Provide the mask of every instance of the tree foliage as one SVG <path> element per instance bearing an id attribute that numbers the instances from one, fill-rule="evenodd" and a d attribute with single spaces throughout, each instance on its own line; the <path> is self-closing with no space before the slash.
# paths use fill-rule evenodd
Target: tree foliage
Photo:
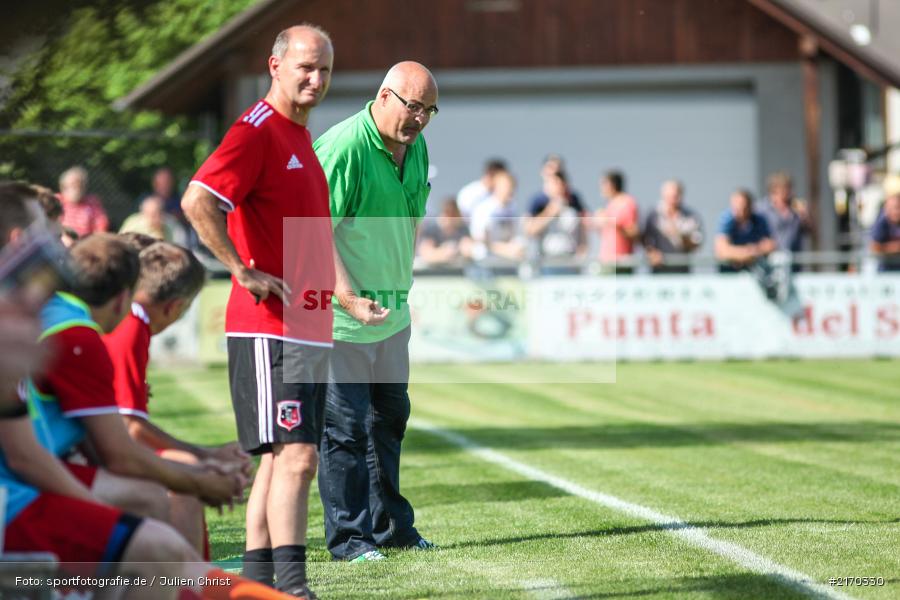
<path id="1" fill-rule="evenodd" d="M 121 0 L 99 0 L 70 3 L 71 13 L 58 20 L 62 24 L 46 31 L 44 45 L 20 62 L 14 73 L 9 74 L 11 85 L 0 109 L 0 128 L 12 131 L 0 135 L 0 177 L 29 179 L 54 187 L 59 170 L 77 162 L 89 168 L 96 185 L 103 184 L 107 202 L 116 213 L 116 200 L 107 196 L 121 194 L 130 200 L 147 185 L 151 171 L 160 165 L 171 165 L 182 178 L 188 175 L 209 150 L 208 144 L 193 135 L 198 125 L 185 118 L 169 118 L 153 112 L 113 110 L 112 103 L 155 74 L 181 52 L 213 32 L 255 0 L 156 0 L 140 2 Z M 97 130 L 123 132 L 112 136 L 97 136 Z M 56 135 L 52 132 L 68 132 L 70 136 Z M 83 132 L 94 133 L 82 138 Z"/>

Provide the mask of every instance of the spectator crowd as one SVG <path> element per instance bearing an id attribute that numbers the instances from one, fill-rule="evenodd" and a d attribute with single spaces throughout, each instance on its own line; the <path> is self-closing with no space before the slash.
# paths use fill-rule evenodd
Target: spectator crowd
<path id="1" fill-rule="evenodd" d="M 602 206 L 592 211 L 579 193 L 572 189 L 562 156 L 549 154 L 540 166 L 540 187 L 523 206 L 517 201 L 518 181 L 503 159 L 488 159 L 479 178 L 462 187 L 456 196 L 443 199 L 437 217 L 428 217 L 418 233 L 417 263 L 427 267 L 482 265 L 506 267 L 528 264 L 544 275 L 580 273 L 591 262 L 603 273 L 633 274 L 643 262 L 653 274 L 690 273 L 694 256 L 708 237 L 699 213 L 685 203 L 685 185 L 676 178 L 662 181 L 656 206 L 642 214 L 637 199 L 626 191 L 626 175 L 612 169 L 602 174 L 598 185 Z M 783 171 L 769 175 L 764 196 L 758 201 L 748 189 L 734 190 L 710 240 L 720 272 L 729 273 L 748 269 L 775 253 L 784 260 L 808 248 L 813 226 L 805 200 L 795 197 L 791 176 Z M 90 191 L 88 171 L 75 165 L 60 174 L 58 193 L 41 187 L 39 197 L 50 224 L 59 231 L 66 246 L 91 233 L 109 231 L 111 224 L 100 198 Z M 153 174 L 148 191 L 135 200 L 135 212 L 124 219 L 118 231 L 138 233 L 198 251 L 200 242 L 181 210 L 175 175 L 169 167 L 161 167 Z M 879 271 L 900 271 L 900 186 L 886 187 L 886 199 L 868 236 L 867 250 L 875 257 Z"/>
<path id="2" fill-rule="evenodd" d="M 701 248 L 707 235 L 700 214 L 685 203 L 685 185 L 675 178 L 662 182 L 656 206 L 642 216 L 637 199 L 627 192 L 625 174 L 615 169 L 604 172 L 599 181 L 600 208 L 592 211 L 573 188 L 561 156 L 549 155 L 540 167 L 541 189 L 522 207 L 516 200 L 517 180 L 502 159 L 487 160 L 482 175 L 459 190 L 457 196 L 443 199 L 439 216 L 426 222 L 419 234 L 418 259 L 421 265 L 434 268 L 447 267 L 488 266 L 499 269 L 528 265 L 542 275 L 579 273 L 590 263 L 598 265 L 600 273 L 633 274 L 641 263 L 638 255 L 641 249 L 651 274 L 690 273 L 694 254 Z M 814 227 L 805 201 L 795 196 L 791 176 L 783 171 L 769 175 L 763 199 L 757 201 L 747 188 L 733 191 L 711 238 L 719 272 L 728 273 L 753 269 L 775 257 L 796 273 L 802 266 L 790 263 L 795 254 L 808 248 Z M 887 199 L 870 233 L 869 251 L 877 259 L 880 271 L 900 270 L 900 190 L 887 190 Z"/>
<path id="3" fill-rule="evenodd" d="M 63 235 L 64 244 L 71 245 L 76 240 L 94 233 L 110 231 L 112 223 L 100 197 L 90 191 L 90 178 L 87 170 L 80 166 L 73 166 L 62 173 L 58 180 L 59 191 L 55 193 L 48 188 L 40 187 L 40 201 L 45 211 L 49 223 Z M 135 212 L 124 219 L 119 229 L 120 233 L 130 232 L 143 234 L 155 239 L 174 243 L 195 250 L 200 246 L 196 235 L 180 209 L 180 197 L 173 171 L 167 167 L 160 167 L 152 176 L 149 190 L 137 199 L 134 206 Z"/>

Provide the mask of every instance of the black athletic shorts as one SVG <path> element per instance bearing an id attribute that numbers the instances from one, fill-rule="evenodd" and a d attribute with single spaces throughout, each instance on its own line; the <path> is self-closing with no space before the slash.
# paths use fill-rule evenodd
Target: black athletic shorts
<path id="1" fill-rule="evenodd" d="M 240 445 L 245 451 L 256 455 L 271 452 L 273 443 L 309 443 L 318 445 L 321 436 L 324 408 L 324 396 L 329 348 L 298 344 L 260 337 L 228 337 L 227 342 L 230 386 Z"/>

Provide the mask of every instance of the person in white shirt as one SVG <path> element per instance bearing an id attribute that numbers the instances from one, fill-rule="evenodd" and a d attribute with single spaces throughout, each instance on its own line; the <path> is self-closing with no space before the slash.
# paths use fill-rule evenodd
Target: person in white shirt
<path id="1" fill-rule="evenodd" d="M 469 219 L 478 205 L 482 203 L 490 197 L 494 186 L 494 179 L 497 174 L 507 172 L 507 167 L 505 162 L 500 159 L 490 159 L 485 164 L 482 176 L 478 179 L 464 186 L 457 194 L 457 205 L 464 219 Z"/>
<path id="2" fill-rule="evenodd" d="M 474 255 L 476 259 L 492 255 L 514 261 L 523 260 L 525 253 L 525 246 L 520 231 L 520 219 L 514 200 L 516 180 L 508 171 L 495 174 L 493 193 L 475 208 L 471 216 L 470 229 L 471 235 L 476 244 Z"/>

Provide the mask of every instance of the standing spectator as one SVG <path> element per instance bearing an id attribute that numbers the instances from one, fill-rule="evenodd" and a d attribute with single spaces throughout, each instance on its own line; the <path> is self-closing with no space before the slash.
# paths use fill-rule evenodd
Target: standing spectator
<path id="1" fill-rule="evenodd" d="M 494 158 L 489 160 L 485 163 L 482 176 L 478 179 L 473 181 L 461 188 L 457 195 L 457 205 L 462 215 L 465 219 L 469 219 L 477 206 L 489 198 L 493 190 L 496 175 L 507 171 L 506 163 L 501 159 Z"/>
<path id="2" fill-rule="evenodd" d="M 640 234 L 637 202 L 633 197 L 625 192 L 625 177 L 619 170 L 608 171 L 601 179 L 600 186 L 601 195 L 608 200 L 607 206 L 596 211 L 594 217 L 594 226 L 601 234 L 599 259 L 605 271 L 620 274 L 632 274 L 633 266 L 617 264 L 633 255 L 635 242 Z"/>
<path id="3" fill-rule="evenodd" d="M 752 211 L 753 201 L 751 192 L 740 188 L 730 196 L 730 209 L 723 213 L 715 243 L 715 254 L 720 263 L 719 271 L 725 273 L 746 270 L 775 250 L 776 246 L 764 217 Z"/>
<path id="4" fill-rule="evenodd" d="M 149 195 L 141 202 L 140 211 L 127 217 L 120 229 L 120 233 L 134 232 L 144 234 L 159 240 L 170 242 L 174 240 L 176 224 L 171 216 L 165 213 L 163 200 L 159 196 Z"/>
<path id="5" fill-rule="evenodd" d="M 543 259 L 573 258 L 583 255 L 586 248 L 583 221 L 585 210 L 580 198 L 569 187 L 565 173 L 561 170 L 549 170 L 543 173 L 543 191 L 533 198 L 529 210 L 529 215 L 524 222 L 524 232 L 535 240 L 539 256 Z M 554 272 L 558 272 L 559 267 L 550 267 Z M 565 271 L 572 272 L 571 267 Z"/>
<path id="6" fill-rule="evenodd" d="M 307 125 L 310 113 L 324 97 L 330 84 L 334 53 L 330 37 L 318 27 L 306 24 L 285 29 L 277 35 L 268 62 L 271 83 L 268 94 L 234 122 L 220 145 L 198 170 L 181 203 L 204 244 L 232 273 L 232 288 L 226 313 L 226 329 L 232 401 L 242 450 L 262 457 L 247 505 L 244 576 L 272 586 L 275 577 L 280 590 L 308 600 L 316 597 L 307 587 L 306 550 L 309 489 L 317 468 L 323 404 L 320 369 L 324 370 L 332 341 L 331 310 L 304 310 L 299 297 L 305 290 L 334 290 L 328 183 L 313 150 Z M 285 224 L 304 231 L 291 231 L 292 252 L 285 253 Z"/>
<path id="7" fill-rule="evenodd" d="M 563 158 L 559 154 L 550 153 L 543 160 L 540 173 L 543 180 L 552 175 L 565 172 L 565 167 Z"/>
<path id="8" fill-rule="evenodd" d="M 516 181 L 510 172 L 504 171 L 494 175 L 494 188 L 492 194 L 476 208 L 471 217 L 470 231 L 476 244 L 474 256 L 477 260 L 492 255 L 513 261 L 523 260 L 525 253 L 525 247 L 519 235 L 519 215 L 514 200 Z"/>
<path id="9" fill-rule="evenodd" d="M 793 194 L 792 179 L 788 173 L 782 171 L 771 174 L 767 180 L 767 189 L 768 193 L 767 202 L 763 203 L 760 212 L 767 222 L 770 231 L 779 251 L 791 254 L 802 251 L 804 239 L 811 230 L 811 224 L 805 203 L 795 198 Z"/>
<path id="10" fill-rule="evenodd" d="M 151 181 L 152 191 L 141 198 L 139 205 L 143 207 L 143 202 L 152 195 L 162 199 L 163 206 L 165 226 L 170 232 L 170 236 L 164 239 L 190 249 L 197 249 L 200 245 L 197 235 L 184 214 L 180 204 L 181 198 L 177 191 L 175 178 L 171 169 L 165 166 L 156 170 Z"/>
<path id="11" fill-rule="evenodd" d="M 428 194 L 428 149 L 422 132 L 438 112 L 438 87 L 432 73 L 420 63 L 405 60 L 390 68 L 372 101 L 354 115 L 332 127 L 316 140 L 314 147 L 328 179 L 335 238 L 334 262 L 336 274 L 334 328 L 334 346 L 330 359 L 321 450 L 319 486 L 325 513 L 324 519 L 327 547 L 334 559 L 362 562 L 385 559 L 378 547 L 427 549 L 434 546 L 416 530 L 414 509 L 400 490 L 401 447 L 411 410 L 408 390 L 411 319 L 407 297 L 412 285 L 416 222 L 424 216 Z"/>
<path id="12" fill-rule="evenodd" d="M 88 185 L 88 172 L 82 167 L 76 166 L 65 170 L 59 178 L 60 196 L 63 207 L 63 213 L 62 224 L 64 228 L 70 228 L 81 237 L 97 232 L 106 232 L 109 227 L 109 220 L 100 200 L 96 195 L 87 193 Z"/>
<path id="13" fill-rule="evenodd" d="M 690 266 L 686 264 L 665 265 L 665 259 L 671 255 L 685 257 L 696 250 L 703 242 L 703 233 L 701 220 L 694 212 L 683 205 L 683 186 L 679 180 L 668 180 L 662 184 L 660 202 L 656 209 L 647 216 L 644 227 L 643 243 L 653 273 L 690 273 Z"/>
<path id="14" fill-rule="evenodd" d="M 886 199 L 881 213 L 872 227 L 870 248 L 873 254 L 879 257 L 879 271 L 900 271 L 900 192 L 895 192 Z"/>
<path id="15" fill-rule="evenodd" d="M 180 220 L 186 222 L 180 203 L 181 199 L 176 189 L 174 174 L 170 168 L 165 166 L 156 170 L 151 181 L 152 187 L 152 192 L 146 196 L 153 195 L 158 196 L 163 202 L 163 207 L 165 212 Z"/>
<path id="16" fill-rule="evenodd" d="M 459 263 L 463 260 L 471 258 L 472 242 L 467 225 L 462 218 L 455 199 L 451 197 L 444 200 L 440 215 L 434 219 L 426 219 L 419 236 L 418 253 L 422 260 L 429 265 L 445 265 Z"/>
<path id="17" fill-rule="evenodd" d="M 582 203 L 580 194 L 575 190 L 570 187 L 568 173 L 566 169 L 563 157 L 557 154 L 551 153 L 544 158 L 541 166 L 540 173 L 542 183 L 545 183 L 550 176 L 561 174 L 565 180 L 569 192 L 572 196 L 577 198 L 579 203 Z M 587 211 L 587 206 L 582 204 L 584 210 Z"/>

